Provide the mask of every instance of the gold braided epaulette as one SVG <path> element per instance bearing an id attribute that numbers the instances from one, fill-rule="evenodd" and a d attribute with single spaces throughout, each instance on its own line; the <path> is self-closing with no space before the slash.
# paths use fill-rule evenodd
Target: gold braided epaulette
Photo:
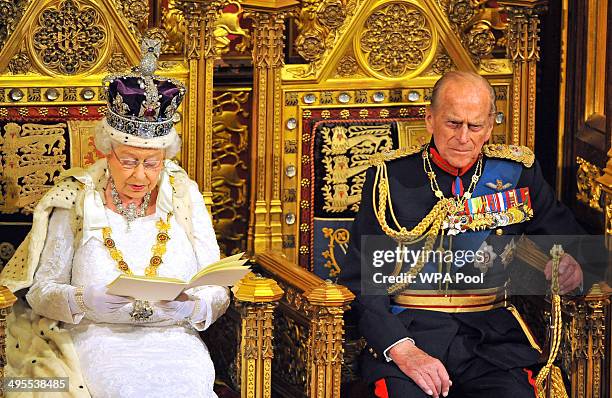
<path id="1" fill-rule="evenodd" d="M 376 153 L 369 158 L 369 162 L 371 166 L 381 166 L 385 162 L 393 160 L 412 155 L 418 153 L 422 151 L 424 147 L 422 146 L 413 145 L 406 148 L 403 148 Z"/>
<path id="2" fill-rule="evenodd" d="M 531 167 L 535 160 L 535 156 L 532 150 L 525 146 L 512 145 L 506 144 L 488 144 L 483 146 L 482 151 L 485 156 L 493 158 L 498 158 L 511 160 L 522 163 L 527 167 Z"/>

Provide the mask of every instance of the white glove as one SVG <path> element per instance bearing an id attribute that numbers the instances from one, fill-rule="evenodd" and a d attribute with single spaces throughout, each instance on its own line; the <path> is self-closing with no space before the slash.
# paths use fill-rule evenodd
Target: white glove
<path id="1" fill-rule="evenodd" d="M 197 298 L 192 298 L 183 301 L 179 300 L 167 301 L 161 301 L 156 305 L 162 312 L 163 316 L 179 322 L 190 318 L 192 322 L 197 322 L 203 319 L 202 313 L 204 309 L 202 307 L 196 308 L 196 300 L 200 300 Z M 197 310 L 197 314 L 193 312 Z"/>
<path id="2" fill-rule="evenodd" d="M 104 285 L 90 285 L 83 289 L 83 301 L 86 307 L 94 313 L 98 315 L 103 315 L 112 313 L 117 311 L 131 302 L 131 300 L 127 297 L 106 294 L 107 287 Z"/>

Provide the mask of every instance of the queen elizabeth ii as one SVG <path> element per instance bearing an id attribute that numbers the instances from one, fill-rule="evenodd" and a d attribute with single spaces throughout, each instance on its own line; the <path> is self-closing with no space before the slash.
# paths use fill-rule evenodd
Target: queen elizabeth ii
<path id="1" fill-rule="evenodd" d="M 149 302 L 107 294 L 106 285 L 122 274 L 170 277 L 187 280 L 200 269 L 219 259 L 219 250 L 209 215 L 197 186 L 180 167 L 170 160 L 180 149 L 180 140 L 173 126 L 173 117 L 186 91 L 180 82 L 157 76 L 144 61 L 137 73 L 108 78 L 108 113 L 95 134 L 96 146 L 106 156 L 88 169 L 72 169 L 63 174 L 37 206 L 32 230 L 21 253 L 27 269 L 24 278 L 10 286 L 14 290 L 30 286 L 26 298 L 34 312 L 45 317 L 61 321 L 70 332 L 87 388 L 93 397 L 213 397 L 214 368 L 207 348 L 197 333 L 206 329 L 226 310 L 229 300 L 227 288 L 208 286 L 192 289 L 173 301 Z M 144 60 L 149 62 L 159 48 L 154 42 L 143 46 Z M 5 282 L 15 270 L 15 264 L 8 264 L 1 278 Z"/>

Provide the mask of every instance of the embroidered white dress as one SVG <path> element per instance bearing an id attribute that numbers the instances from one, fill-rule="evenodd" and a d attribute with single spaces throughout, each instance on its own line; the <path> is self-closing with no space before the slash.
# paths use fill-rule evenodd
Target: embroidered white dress
<path id="1" fill-rule="evenodd" d="M 179 326 L 156 309 L 150 321 L 141 325 L 135 325 L 129 315 L 132 308 L 131 303 L 111 315 L 100 316 L 94 313 L 72 314 L 69 305 L 69 292 L 79 286 L 109 283 L 120 274 L 116 263 L 110 256 L 101 239 L 94 236 L 76 248 L 68 210 L 55 209 L 51 217 L 48 234 L 34 282 L 27 295 L 27 299 L 35 312 L 47 317 L 63 321 L 71 334 L 89 391 L 94 398 L 152 397 L 216 397 L 213 391 L 215 371 L 206 346 L 191 326 Z M 174 216 L 170 217 L 170 239 L 161 265 L 158 269 L 158 275 L 187 280 L 201 268 L 219 259 L 219 250 L 211 222 L 199 192 L 193 187 L 189 189 L 192 202 L 193 244 Z M 149 260 L 157 232 L 156 223 L 160 218 L 166 219 L 166 215 L 158 208 L 158 213 L 132 221 L 129 231 L 124 217 L 105 208 L 105 214 L 117 247 L 135 275 L 143 275 Z M 204 330 L 226 311 L 229 301 L 228 289 L 216 286 L 205 286 L 189 293 L 199 297 L 206 309 L 203 319 L 194 319 L 193 328 Z"/>

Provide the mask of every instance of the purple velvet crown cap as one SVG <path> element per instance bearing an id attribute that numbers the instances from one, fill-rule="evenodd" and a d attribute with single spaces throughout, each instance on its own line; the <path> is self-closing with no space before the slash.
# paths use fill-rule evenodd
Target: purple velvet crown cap
<path id="1" fill-rule="evenodd" d="M 169 80 L 158 80 L 156 76 L 152 78 L 158 92 L 158 107 L 152 106 L 147 107 L 145 89 L 143 86 L 143 78 L 139 77 L 119 77 L 112 80 L 108 87 L 108 96 L 109 108 L 114 112 L 120 115 L 143 121 L 156 122 L 162 122 L 171 119 L 182 101 L 185 93 L 185 89 L 176 85 L 175 83 Z M 145 109 L 143 114 L 143 105 Z"/>
<path id="2" fill-rule="evenodd" d="M 144 138 L 160 137 L 169 134 L 173 127 L 173 118 L 186 93 L 185 85 L 172 79 L 155 75 L 154 73 L 157 67 L 157 61 L 161 51 L 161 44 L 158 40 L 150 39 L 144 39 L 141 47 L 142 57 L 140 65 L 131 73 L 106 77 L 103 82 L 108 83 L 107 89 L 108 113 L 105 119 L 110 126 L 124 133 Z"/>

